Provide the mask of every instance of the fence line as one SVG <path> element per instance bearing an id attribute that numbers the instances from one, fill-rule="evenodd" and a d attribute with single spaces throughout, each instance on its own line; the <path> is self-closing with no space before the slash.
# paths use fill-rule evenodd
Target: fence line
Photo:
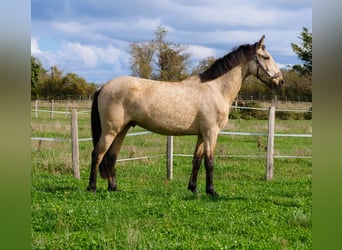
<path id="1" fill-rule="evenodd" d="M 256 101 L 273 103 L 278 102 L 308 102 L 306 103 L 312 102 L 312 97 L 306 96 L 294 96 L 290 97 L 286 96 L 270 95 L 253 95 L 255 96 L 247 95 L 237 95 L 236 99 L 239 101 Z M 44 99 L 39 99 L 31 100 L 31 102 L 36 102 L 49 103 L 53 100 L 57 103 L 66 103 L 67 105 L 72 104 L 88 103 L 92 101 L 92 95 L 83 96 L 79 95 L 77 99 L 75 96 L 68 96 L 68 98 L 63 97 L 54 97 L 54 99 L 50 99 L 47 97 L 41 97 Z"/>
<path id="2" fill-rule="evenodd" d="M 250 132 L 236 132 L 222 131 L 218 134 L 225 135 L 257 136 L 268 136 L 267 150 L 265 156 L 239 155 L 219 155 L 216 157 L 227 157 L 262 158 L 266 158 L 266 180 L 271 180 L 273 177 L 273 158 L 312 158 L 312 156 L 275 156 L 273 152 L 274 148 L 274 137 L 278 136 L 281 137 L 302 137 L 311 138 L 312 134 L 274 134 L 275 111 L 281 111 L 276 109 L 272 106 L 269 110 L 269 126 L 268 133 Z M 37 111 L 44 112 L 52 112 L 64 114 L 71 114 L 71 138 L 58 138 L 36 137 L 31 137 L 31 140 L 38 141 L 65 141 L 72 142 L 72 159 L 74 174 L 74 178 L 79 179 L 80 178 L 79 169 L 79 163 L 78 142 L 91 141 L 93 138 L 78 138 L 77 113 L 85 113 L 90 111 L 78 111 L 72 108 L 71 112 L 56 111 L 52 110 L 51 111 L 34 109 L 34 110 L 37 115 Z M 167 148 L 166 152 L 167 160 L 166 167 L 167 165 L 167 178 L 171 180 L 172 178 L 173 157 L 189 157 L 194 155 L 180 154 L 173 154 L 173 136 L 167 136 Z M 137 157 L 125 159 L 117 159 L 118 162 L 137 160 L 152 158 L 164 157 L 166 155 L 162 155 Z M 149 131 L 143 131 L 141 132 L 128 133 L 127 136 L 136 136 L 148 134 L 153 134 Z M 303 112 L 300 110 L 289 110 L 295 112 Z M 251 109 L 261 109 L 259 108 L 248 108 Z M 239 107 L 243 109 L 248 107 Z M 304 111 L 308 113 L 312 111 Z M 263 107 L 262 110 L 266 110 Z"/>
<path id="3" fill-rule="evenodd" d="M 308 109 L 295 109 L 297 110 L 291 109 L 279 109 L 275 108 L 275 111 L 278 112 L 302 112 L 307 113 L 305 112 L 312 113 L 312 110 Z M 270 109 L 268 108 L 262 108 L 252 107 L 236 106 L 231 106 L 231 109 L 240 109 L 253 110 L 257 110 L 266 111 Z"/>
<path id="4" fill-rule="evenodd" d="M 36 113 L 39 112 L 51 113 L 62 114 L 66 114 L 70 115 L 70 111 L 59 111 L 43 109 L 31 109 L 31 111 Z M 309 110 L 303 109 L 295 109 L 297 110 L 289 109 L 277 109 L 276 107 L 275 111 L 278 112 L 297 112 L 312 113 L 312 110 L 308 109 Z M 235 106 L 231 106 L 230 109 L 238 109 L 255 110 L 266 111 L 270 108 L 259 108 L 253 107 Z M 85 110 L 81 111 L 76 111 L 79 113 L 89 113 L 92 111 L 90 110 Z M 36 116 L 37 118 L 37 115 Z"/>
<path id="5" fill-rule="evenodd" d="M 70 100 L 66 102 L 65 111 L 57 111 L 55 110 L 56 104 L 55 106 L 56 101 L 53 100 L 49 101 L 45 101 L 41 100 L 42 102 L 46 102 L 48 105 L 50 102 L 50 110 L 44 109 L 38 109 L 38 101 L 40 100 L 35 100 L 34 109 L 30 109 L 35 112 L 35 116 L 37 119 L 38 115 L 38 112 L 46 112 L 51 113 L 51 119 L 55 118 L 54 117 L 54 114 L 65 114 L 69 115 L 70 113 L 68 110 L 68 108 L 72 109 L 76 109 L 76 107 L 69 107 L 70 103 Z M 235 109 L 235 110 L 239 109 L 241 110 L 245 109 L 254 110 L 266 111 L 270 108 L 264 108 L 248 107 L 238 106 L 237 104 L 237 100 L 235 100 L 234 103 L 235 104 L 230 107 L 230 109 Z M 308 113 L 312 113 L 312 110 L 308 109 L 300 109 L 296 110 L 284 109 L 276 109 L 277 112 L 297 112 Z M 89 113 L 92 111 L 88 110 L 83 110 L 85 111 L 78 111 L 78 113 Z"/>
<path id="6" fill-rule="evenodd" d="M 218 133 L 221 135 L 232 135 L 251 136 L 268 136 L 268 134 L 267 133 L 249 132 L 238 132 L 222 131 Z M 69 141 L 70 143 L 71 139 L 69 138 L 60 138 L 40 137 L 31 137 L 31 140 L 38 141 Z M 275 137 L 297 137 L 308 138 L 312 138 L 312 134 L 274 134 Z M 143 131 L 141 132 L 137 132 L 129 133 L 125 136 L 135 136 L 149 134 L 153 134 L 153 132 L 149 131 Z M 92 141 L 92 138 L 78 138 L 78 142 L 85 141 Z"/>
<path id="7" fill-rule="evenodd" d="M 266 156 L 264 155 L 218 155 L 215 157 L 222 158 L 266 158 Z M 311 156 L 285 156 L 275 155 L 272 157 L 277 158 L 295 158 L 310 159 L 313 157 Z M 173 156 L 180 157 L 193 157 L 193 155 L 191 154 L 173 154 Z"/>
<path id="8" fill-rule="evenodd" d="M 71 142 L 71 138 L 57 138 L 41 137 L 31 137 L 31 140 L 36 141 L 67 141 Z M 81 140 L 83 139 L 78 139 Z M 87 139 L 88 141 L 88 138 Z"/>

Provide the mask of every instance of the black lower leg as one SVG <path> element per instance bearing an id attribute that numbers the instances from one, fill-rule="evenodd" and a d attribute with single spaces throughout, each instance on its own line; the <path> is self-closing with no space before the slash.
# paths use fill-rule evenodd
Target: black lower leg
<path id="1" fill-rule="evenodd" d="M 108 191 L 117 191 L 117 187 L 115 179 L 115 177 L 108 177 Z"/>
<path id="2" fill-rule="evenodd" d="M 189 182 L 188 186 L 188 190 L 190 190 L 194 193 L 198 192 L 197 191 L 197 179 L 198 173 L 202 160 L 203 156 L 194 156 L 193 161 L 193 166 L 192 171 Z"/>
<path id="3" fill-rule="evenodd" d="M 206 193 L 212 196 L 216 196 L 218 195 L 214 189 L 213 181 L 213 177 L 214 161 L 212 156 L 205 156 L 205 160 L 206 176 Z"/>
<path id="4" fill-rule="evenodd" d="M 115 191 L 117 190 L 117 186 L 116 181 L 115 171 L 116 155 L 113 155 L 109 157 L 109 160 L 107 168 L 108 168 L 108 191 Z"/>
<path id="5" fill-rule="evenodd" d="M 98 160 L 98 155 L 94 149 L 92 152 L 92 159 L 90 175 L 89 180 L 89 184 L 87 188 L 88 191 L 96 191 L 96 187 L 97 171 L 98 166 L 97 162 Z"/>

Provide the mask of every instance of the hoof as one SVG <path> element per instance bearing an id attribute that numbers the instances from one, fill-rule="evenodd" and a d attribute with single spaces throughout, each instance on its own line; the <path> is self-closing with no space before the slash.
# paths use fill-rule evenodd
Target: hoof
<path id="1" fill-rule="evenodd" d="M 188 186 L 188 190 L 189 190 L 193 193 L 197 193 L 197 190 L 196 185 L 193 185 L 189 184 Z"/>
<path id="2" fill-rule="evenodd" d="M 94 187 L 88 186 L 87 189 L 87 191 L 92 192 L 96 192 L 96 187 L 92 188 Z"/>
<path id="3" fill-rule="evenodd" d="M 206 192 L 207 194 L 213 197 L 217 197 L 220 195 L 213 189 L 207 189 Z"/>
<path id="4" fill-rule="evenodd" d="M 113 192 L 113 191 L 117 191 L 117 186 L 111 187 L 109 185 L 108 190 L 108 191 Z"/>

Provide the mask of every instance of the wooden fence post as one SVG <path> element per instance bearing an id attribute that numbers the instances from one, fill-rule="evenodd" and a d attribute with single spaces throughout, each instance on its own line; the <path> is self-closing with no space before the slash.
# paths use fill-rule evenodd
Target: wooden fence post
<path id="1" fill-rule="evenodd" d="M 54 117 L 54 100 L 51 100 L 51 119 L 55 118 Z"/>
<path id="2" fill-rule="evenodd" d="M 167 136 L 167 178 L 168 180 L 172 180 L 173 178 L 173 136 Z"/>
<path id="3" fill-rule="evenodd" d="M 73 172 L 74 178 L 79 179 L 80 179 L 79 159 L 79 155 L 78 136 L 78 130 L 77 113 L 77 109 L 72 109 L 71 114 L 71 127 L 72 147 L 72 158 Z"/>
<path id="4" fill-rule="evenodd" d="M 66 103 L 66 108 L 65 113 L 66 111 L 66 116 L 68 116 L 67 111 L 68 113 L 69 101 L 67 98 Z"/>
<path id="5" fill-rule="evenodd" d="M 275 118 L 275 108 L 273 105 L 269 110 L 268 132 L 267 154 L 266 161 L 266 180 L 268 181 L 273 179 L 273 163 L 274 157 L 273 159 L 274 153 L 274 138 Z"/>
<path id="6" fill-rule="evenodd" d="M 38 99 L 36 99 L 35 102 L 35 118 L 38 118 Z"/>

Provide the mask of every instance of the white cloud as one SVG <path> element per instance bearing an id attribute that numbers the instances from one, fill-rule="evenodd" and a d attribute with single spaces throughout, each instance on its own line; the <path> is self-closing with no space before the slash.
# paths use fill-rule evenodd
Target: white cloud
<path id="1" fill-rule="evenodd" d="M 31 54 L 36 55 L 37 55 L 41 54 L 41 50 L 39 48 L 38 43 L 38 39 L 36 38 L 31 38 Z"/>
<path id="2" fill-rule="evenodd" d="M 96 52 L 97 49 L 94 47 L 81 45 L 80 43 L 71 43 L 67 42 L 63 47 L 61 51 L 59 51 L 60 56 L 64 58 L 68 58 L 76 62 L 81 60 L 82 63 L 87 67 L 93 67 L 97 65 L 98 61 L 98 56 Z M 98 49 L 101 50 L 103 49 Z"/>
<path id="3" fill-rule="evenodd" d="M 190 53 L 192 59 L 198 61 L 196 60 L 201 60 L 205 59 L 210 56 L 216 57 L 216 51 L 212 48 L 207 47 L 203 46 L 193 45 L 188 45 L 188 47 L 186 50 L 186 52 Z"/>
<path id="4" fill-rule="evenodd" d="M 67 42 L 61 49 L 57 54 L 61 59 L 66 58 L 64 59 L 71 60 L 69 63 L 81 63 L 83 67 L 95 68 L 95 67 L 103 65 L 107 65 L 120 63 L 120 58 L 122 55 L 122 51 L 110 45 L 104 48 L 91 45 L 83 45 L 77 42 L 73 43 Z"/>

